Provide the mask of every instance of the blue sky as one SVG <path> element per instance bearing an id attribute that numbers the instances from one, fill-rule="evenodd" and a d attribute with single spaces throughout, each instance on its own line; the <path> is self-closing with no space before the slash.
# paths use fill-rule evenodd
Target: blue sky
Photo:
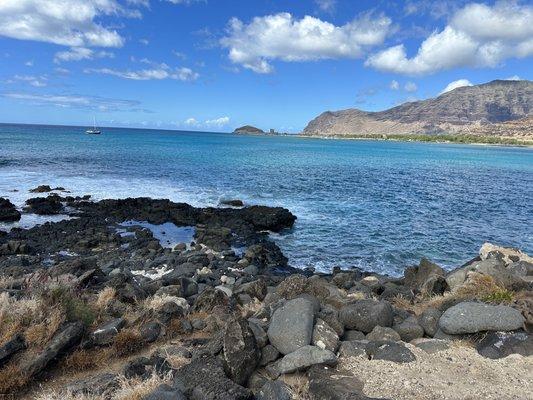
<path id="1" fill-rule="evenodd" d="M 411 0 L 406 2 L 350 0 L 304 0 L 294 1 L 254 0 L 1 0 L 0 5 L 0 122 L 88 125 L 95 115 L 100 125 L 193 130 L 227 131 L 244 124 L 292 132 L 300 131 L 313 118 L 323 111 L 356 107 L 365 110 L 381 110 L 404 102 L 434 97 L 447 88 L 482 83 L 495 79 L 531 79 L 533 48 L 533 7 L 531 3 L 515 1 L 483 2 Z"/>

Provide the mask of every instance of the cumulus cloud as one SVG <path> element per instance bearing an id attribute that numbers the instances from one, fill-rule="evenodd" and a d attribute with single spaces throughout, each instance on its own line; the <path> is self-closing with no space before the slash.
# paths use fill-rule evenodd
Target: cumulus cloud
<path id="1" fill-rule="evenodd" d="M 0 5 L 0 35 L 21 40 L 33 40 L 75 47 L 90 46 L 113 47 L 122 47 L 124 40 L 117 31 L 102 25 L 95 20 L 101 16 L 120 15 L 131 17 L 140 17 L 140 12 L 122 7 L 116 0 L 63 0 L 59 1 L 25 0 L 1 0 Z"/>
<path id="2" fill-rule="evenodd" d="M 399 90 L 400 86 L 398 81 L 394 80 L 392 80 L 389 86 L 390 89 L 393 90 Z"/>
<path id="3" fill-rule="evenodd" d="M 515 81 L 519 81 L 523 80 L 520 76 L 516 75 L 514 75 L 509 77 L 504 79 L 504 80 Z"/>
<path id="4" fill-rule="evenodd" d="M 366 65 L 383 71 L 399 73 L 409 75 L 419 75 L 428 74 L 456 67 L 496 67 L 508 58 L 523 58 L 533 55 L 533 6 L 527 5 L 522 5 L 512 2 L 498 2 L 493 7 L 483 4 L 469 4 L 454 13 L 448 25 L 441 31 L 435 32 L 423 41 L 415 56 L 409 59 L 404 44 L 397 45 L 376 53 L 367 59 Z"/>
<path id="5" fill-rule="evenodd" d="M 57 52 L 54 57 L 54 62 L 59 63 L 63 61 L 69 62 L 70 61 L 79 61 L 84 59 L 105 58 L 103 57 L 113 58 L 114 54 L 110 52 L 104 51 L 100 51 L 96 52 L 88 48 L 80 47 L 75 47 L 67 51 Z"/>
<path id="6" fill-rule="evenodd" d="M 0 96 L 11 99 L 35 105 L 54 106 L 64 108 L 71 108 L 91 110 L 103 112 L 112 111 L 150 112 L 141 107 L 141 102 L 130 100 L 106 98 L 102 97 L 78 95 L 60 94 L 40 94 L 18 93 L 2 93 Z"/>
<path id="7" fill-rule="evenodd" d="M 473 86 L 473 85 L 469 80 L 465 79 L 460 79 L 449 83 L 440 93 L 441 94 L 445 93 L 460 87 L 469 86 Z"/>
<path id="8" fill-rule="evenodd" d="M 96 69 L 92 68 L 88 68 L 83 71 L 86 73 L 92 73 L 116 76 L 124 79 L 137 80 L 161 80 L 168 79 L 184 81 L 195 81 L 200 75 L 189 68 L 183 67 L 173 68 L 165 64 L 155 64 L 148 60 L 145 59 L 141 61 L 152 65 L 152 68 L 137 70 L 119 70 L 107 68 L 102 68 Z"/>
<path id="9" fill-rule="evenodd" d="M 382 43 L 390 30 L 391 20 L 385 16 L 374 16 L 367 14 L 342 26 L 338 26 L 311 16 L 306 16 L 301 19 L 296 19 L 289 12 L 261 17 L 256 17 L 247 25 L 235 17 L 230 21 L 227 36 L 221 39 L 221 45 L 229 49 L 229 57 L 232 62 L 259 73 L 270 73 L 274 70 L 269 61 L 277 59 L 289 62 L 311 61 L 325 59 L 350 58 L 358 58 L 363 56 L 366 49 Z"/>
<path id="10" fill-rule="evenodd" d="M 184 125 L 192 128 L 199 129 L 203 128 L 204 129 L 221 129 L 225 126 L 230 122 L 229 116 L 219 117 L 219 118 L 202 121 L 200 121 L 193 117 L 189 118 L 184 121 Z"/>

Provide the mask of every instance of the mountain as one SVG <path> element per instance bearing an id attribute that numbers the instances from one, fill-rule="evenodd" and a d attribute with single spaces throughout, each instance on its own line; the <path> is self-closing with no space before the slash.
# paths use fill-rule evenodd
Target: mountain
<path id="1" fill-rule="evenodd" d="M 399 135 L 422 134 L 426 135 L 447 134 L 463 134 L 517 137 L 529 140 L 533 139 L 532 123 L 533 119 L 533 81 L 511 81 L 497 80 L 485 84 L 458 88 L 431 99 L 406 103 L 384 111 L 376 112 L 368 112 L 355 109 L 325 112 L 310 122 L 301 134 L 309 136 L 336 136 Z"/>

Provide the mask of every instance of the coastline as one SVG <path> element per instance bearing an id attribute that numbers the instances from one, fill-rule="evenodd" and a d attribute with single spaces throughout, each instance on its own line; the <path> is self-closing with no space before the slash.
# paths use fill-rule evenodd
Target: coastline
<path id="1" fill-rule="evenodd" d="M 486 379 L 478 389 L 486 399 L 519 399 L 531 392 L 525 382 L 533 353 L 533 337 L 528 332 L 533 325 L 531 310 L 533 258 L 517 250 L 485 244 L 471 261 L 448 272 L 426 259 L 404 271 L 403 277 L 395 278 L 375 272 L 335 269 L 329 273 L 294 269 L 266 231 L 282 233 L 294 225 L 297 217 L 282 207 L 252 206 L 198 208 L 182 203 L 144 198 L 91 201 L 90 196 L 78 197 L 54 195 L 29 199 L 22 211 L 5 201 L 0 204 L 0 218 L 15 221 L 27 212 L 42 215 L 68 214 L 70 219 L 0 234 L 0 393 L 49 400 L 104 396 L 116 400 L 166 393 L 191 400 L 213 398 L 249 400 L 267 390 L 278 390 L 298 400 L 349 395 L 430 399 L 458 399 L 471 392 L 469 366 L 474 365 L 480 370 L 478 381 L 495 367 L 511 381 Z M 429 365 L 458 390 L 442 397 L 442 383 L 415 383 Z M 170 239 L 171 226 L 188 231 L 178 244 Z M 33 190 L 44 195 L 51 192 L 51 187 L 42 186 Z M 393 388 L 399 384 L 403 389 L 397 394 Z M 387 371 L 387 382 L 379 378 Z"/>
<path id="2" fill-rule="evenodd" d="M 478 137 L 474 135 L 468 136 L 468 140 L 464 139 L 464 135 L 412 135 L 388 135 L 384 138 L 383 135 L 334 135 L 330 136 L 320 135 L 310 135 L 298 134 L 294 136 L 304 139 L 308 138 L 313 139 L 336 140 L 357 140 L 380 141 L 414 142 L 421 143 L 452 144 L 471 145 L 509 147 L 533 148 L 533 140 L 529 141 L 520 141 L 515 139 L 503 140 L 499 138 L 494 138 L 484 141 L 482 136 Z M 446 139 L 440 141 L 444 136 Z M 456 136 L 460 137 L 453 139 Z M 479 139 L 481 141 L 475 141 Z"/>

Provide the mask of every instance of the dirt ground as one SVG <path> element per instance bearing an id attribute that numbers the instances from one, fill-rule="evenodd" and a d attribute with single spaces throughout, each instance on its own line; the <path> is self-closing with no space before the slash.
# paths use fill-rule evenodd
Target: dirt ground
<path id="1" fill-rule="evenodd" d="M 358 378 L 365 382 L 364 393 L 368 396 L 401 400 L 533 400 L 533 357 L 525 357 L 515 354 L 503 359 L 495 360 L 483 358 L 473 348 L 462 346 L 455 346 L 447 350 L 434 354 L 428 354 L 414 346 L 407 344 L 418 359 L 414 362 L 402 364 L 378 360 L 368 360 L 364 358 L 349 358 L 342 362 L 339 367 L 354 374 Z"/>

